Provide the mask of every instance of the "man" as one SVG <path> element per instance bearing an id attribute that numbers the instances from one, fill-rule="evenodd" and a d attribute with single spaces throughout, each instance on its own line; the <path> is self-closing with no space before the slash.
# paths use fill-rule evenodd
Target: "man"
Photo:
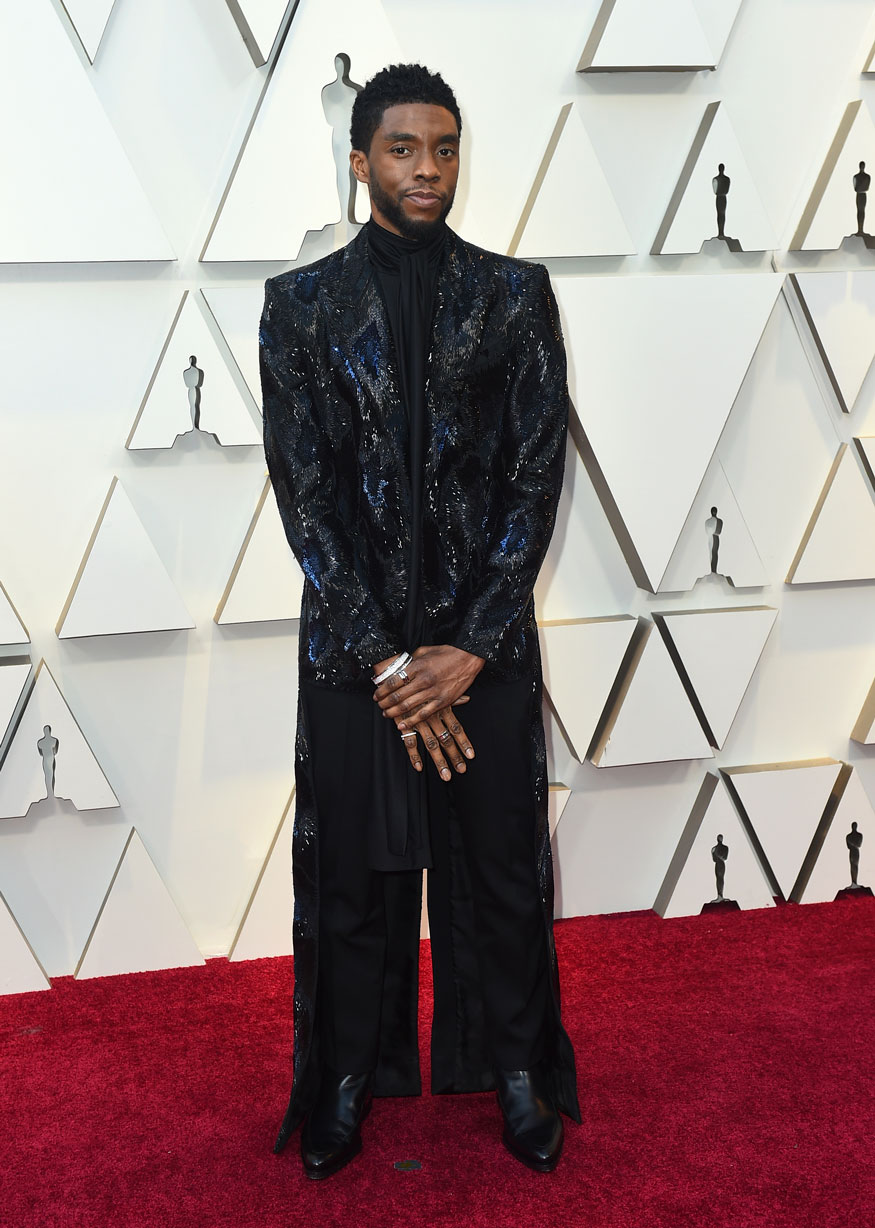
<path id="1" fill-rule="evenodd" d="M 352 171 L 369 188 L 372 218 L 346 249 L 268 281 L 261 333 L 265 451 L 286 534 L 305 575 L 300 631 L 294 874 L 295 1029 L 294 1088 L 276 1150 L 302 1120 L 302 1162 L 309 1177 L 328 1177 L 358 1153 L 371 1095 L 418 1095 L 417 986 L 422 868 L 426 866 L 435 994 L 431 1055 L 433 1093 L 497 1090 L 507 1148 L 532 1169 L 550 1171 L 563 1145 L 560 1110 L 579 1120 L 572 1048 L 561 1025 L 552 922 L 552 890 L 539 655 L 531 592 L 552 532 L 562 479 L 567 407 L 564 355 L 556 307 L 545 269 L 474 249 L 446 227 L 458 176 L 461 119 L 455 97 L 441 77 L 417 65 L 395 65 L 377 74 L 358 95 L 351 115 Z"/>

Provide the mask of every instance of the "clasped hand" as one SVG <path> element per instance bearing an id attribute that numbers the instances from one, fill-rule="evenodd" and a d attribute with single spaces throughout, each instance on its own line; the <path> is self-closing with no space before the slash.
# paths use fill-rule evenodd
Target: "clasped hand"
<path id="1" fill-rule="evenodd" d="M 458 773 L 466 770 L 465 760 L 474 758 L 474 749 L 452 707 L 468 702 L 467 690 L 485 664 L 482 658 L 450 645 L 429 645 L 418 648 L 405 670 L 406 679 L 395 674 L 375 689 L 374 697 L 386 718 L 394 720 L 400 734 L 419 734 L 442 779 L 450 780 L 452 775 L 447 760 Z M 408 736 L 403 741 L 412 765 L 417 772 L 423 770 L 417 737 Z"/>

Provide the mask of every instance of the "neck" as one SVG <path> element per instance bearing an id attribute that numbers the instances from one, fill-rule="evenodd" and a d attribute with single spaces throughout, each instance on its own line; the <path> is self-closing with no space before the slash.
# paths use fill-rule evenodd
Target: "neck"
<path id="1" fill-rule="evenodd" d="M 411 250 L 432 245 L 440 241 L 445 237 L 447 230 L 446 224 L 443 220 L 427 226 L 421 234 L 403 234 L 372 211 L 370 221 L 370 225 L 378 231 L 380 237 L 384 238 L 389 244 L 394 244 L 400 248 Z"/>

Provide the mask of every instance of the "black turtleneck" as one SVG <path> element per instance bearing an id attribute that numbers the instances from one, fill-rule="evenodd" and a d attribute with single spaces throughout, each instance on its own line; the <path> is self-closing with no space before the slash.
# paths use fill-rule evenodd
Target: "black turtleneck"
<path id="1" fill-rule="evenodd" d="M 405 647 L 411 652 L 421 645 L 425 631 L 425 614 L 422 590 L 422 527 L 425 443 L 426 435 L 425 382 L 437 278 L 446 241 L 446 228 L 442 223 L 431 236 L 415 241 L 390 232 L 372 219 L 367 225 L 368 253 L 386 309 L 397 356 L 400 390 L 408 419 L 409 437 L 408 457 L 411 507 L 410 550 L 404 632 Z M 371 833 L 371 864 L 373 869 L 392 870 L 417 868 L 428 865 L 430 856 L 424 774 L 413 773 L 394 722 L 384 719 L 376 704 L 374 751 L 374 820 Z"/>
<path id="2" fill-rule="evenodd" d="M 442 223 L 433 235 L 424 240 L 412 240 L 386 230 L 372 219 L 367 226 L 369 258 L 376 272 L 396 349 L 401 393 L 409 423 L 409 472 L 412 520 L 410 527 L 411 550 L 407 606 L 404 632 L 407 650 L 412 651 L 422 643 L 424 616 L 421 594 L 422 496 L 425 432 L 425 382 L 436 282 L 446 238 L 446 228 Z"/>

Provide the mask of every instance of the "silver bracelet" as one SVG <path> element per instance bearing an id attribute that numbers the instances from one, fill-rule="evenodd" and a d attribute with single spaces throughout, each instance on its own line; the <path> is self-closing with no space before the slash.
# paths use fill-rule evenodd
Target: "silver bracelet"
<path id="1" fill-rule="evenodd" d="M 382 673 L 377 676 L 372 676 L 372 682 L 376 687 L 402 669 L 412 660 L 412 656 L 409 652 L 405 651 L 397 656 Z"/>

